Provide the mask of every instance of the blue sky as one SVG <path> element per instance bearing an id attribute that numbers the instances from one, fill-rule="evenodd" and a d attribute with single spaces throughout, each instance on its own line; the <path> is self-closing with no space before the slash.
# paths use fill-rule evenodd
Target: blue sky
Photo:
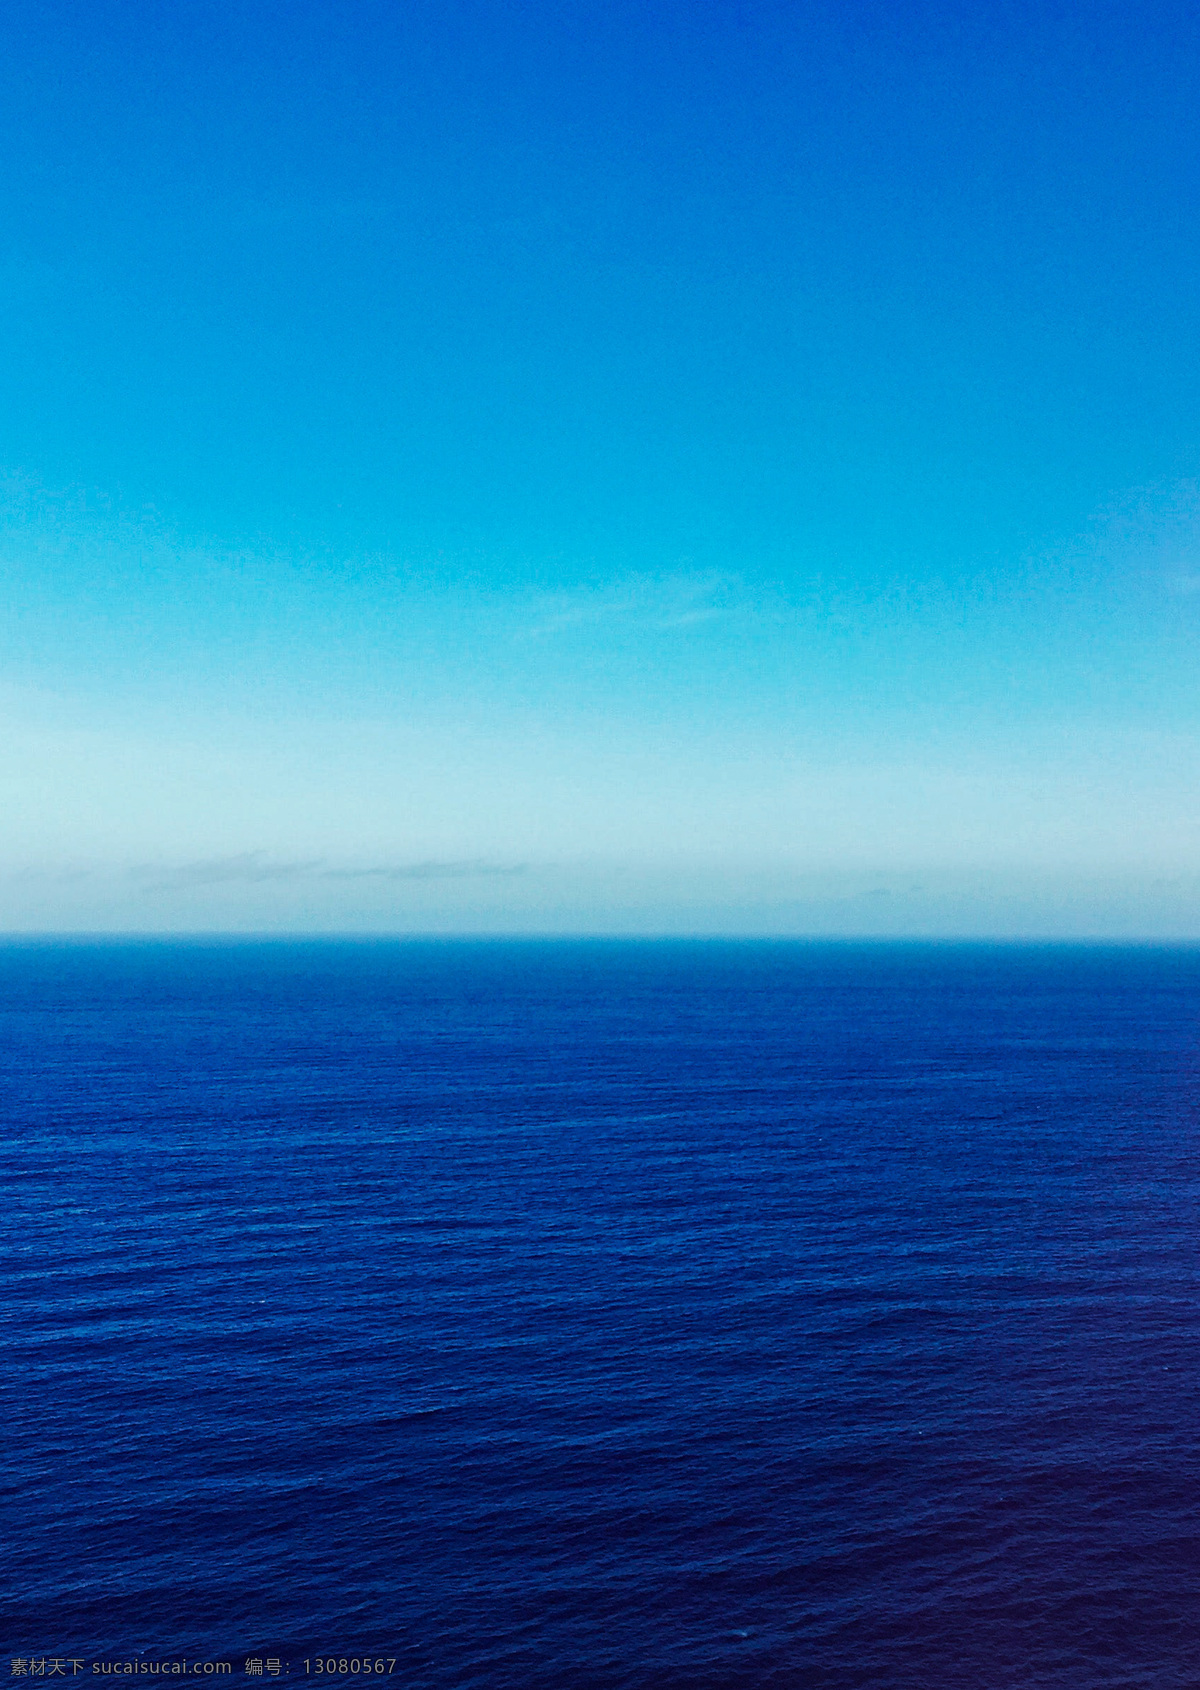
<path id="1" fill-rule="evenodd" d="M 0 926 L 12 929 L 1200 934 L 1200 399 L 1200 17 L 1185 5 L 549 4 L 10 4 L 0 21 L 0 569 Z"/>

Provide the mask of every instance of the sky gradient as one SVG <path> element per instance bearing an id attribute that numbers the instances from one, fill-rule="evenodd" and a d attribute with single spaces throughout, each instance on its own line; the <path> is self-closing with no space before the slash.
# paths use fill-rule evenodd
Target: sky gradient
<path id="1" fill-rule="evenodd" d="M 546 3 L 10 4 L 0 20 L 0 570 L 0 929 L 24 930 L 1200 935 L 1200 15 L 1185 5 Z"/>

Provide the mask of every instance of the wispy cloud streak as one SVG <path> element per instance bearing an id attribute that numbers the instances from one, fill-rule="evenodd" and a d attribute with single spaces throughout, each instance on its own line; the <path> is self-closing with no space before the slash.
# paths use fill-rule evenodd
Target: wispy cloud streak
<path id="1" fill-rule="evenodd" d="M 633 576 L 603 588 L 579 590 L 544 596 L 534 603 L 534 620 L 527 630 L 528 637 L 539 638 L 606 625 L 656 631 L 684 628 L 727 616 L 734 607 L 740 584 L 736 576 L 709 572 L 695 575 L 683 573 L 661 576 Z"/>

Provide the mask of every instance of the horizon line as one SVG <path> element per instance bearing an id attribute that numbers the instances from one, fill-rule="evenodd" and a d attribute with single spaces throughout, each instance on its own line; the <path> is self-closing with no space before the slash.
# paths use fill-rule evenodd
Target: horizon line
<path id="1" fill-rule="evenodd" d="M 766 934 L 759 932 L 627 932 L 463 931 L 243 930 L 210 930 L 0 929 L 0 946 L 23 944 L 180 943 L 240 944 L 244 943 L 471 944 L 535 943 L 540 944 L 633 944 L 892 945 L 966 946 L 974 945 L 1154 948 L 1200 948 L 1200 935 L 1009 933 L 930 934 L 828 933 Z"/>

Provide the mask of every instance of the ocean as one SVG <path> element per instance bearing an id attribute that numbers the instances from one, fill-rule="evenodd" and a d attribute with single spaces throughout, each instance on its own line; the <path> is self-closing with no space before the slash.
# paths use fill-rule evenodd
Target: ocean
<path id="1" fill-rule="evenodd" d="M 186 1673 L 247 1683 L 385 1678 L 398 1690 L 1163 1690 L 1200 1684 L 1200 951 L 1188 947 L 573 941 L 7 942 L 0 946 L 3 1539 L 0 1676 L 104 1679 Z"/>

